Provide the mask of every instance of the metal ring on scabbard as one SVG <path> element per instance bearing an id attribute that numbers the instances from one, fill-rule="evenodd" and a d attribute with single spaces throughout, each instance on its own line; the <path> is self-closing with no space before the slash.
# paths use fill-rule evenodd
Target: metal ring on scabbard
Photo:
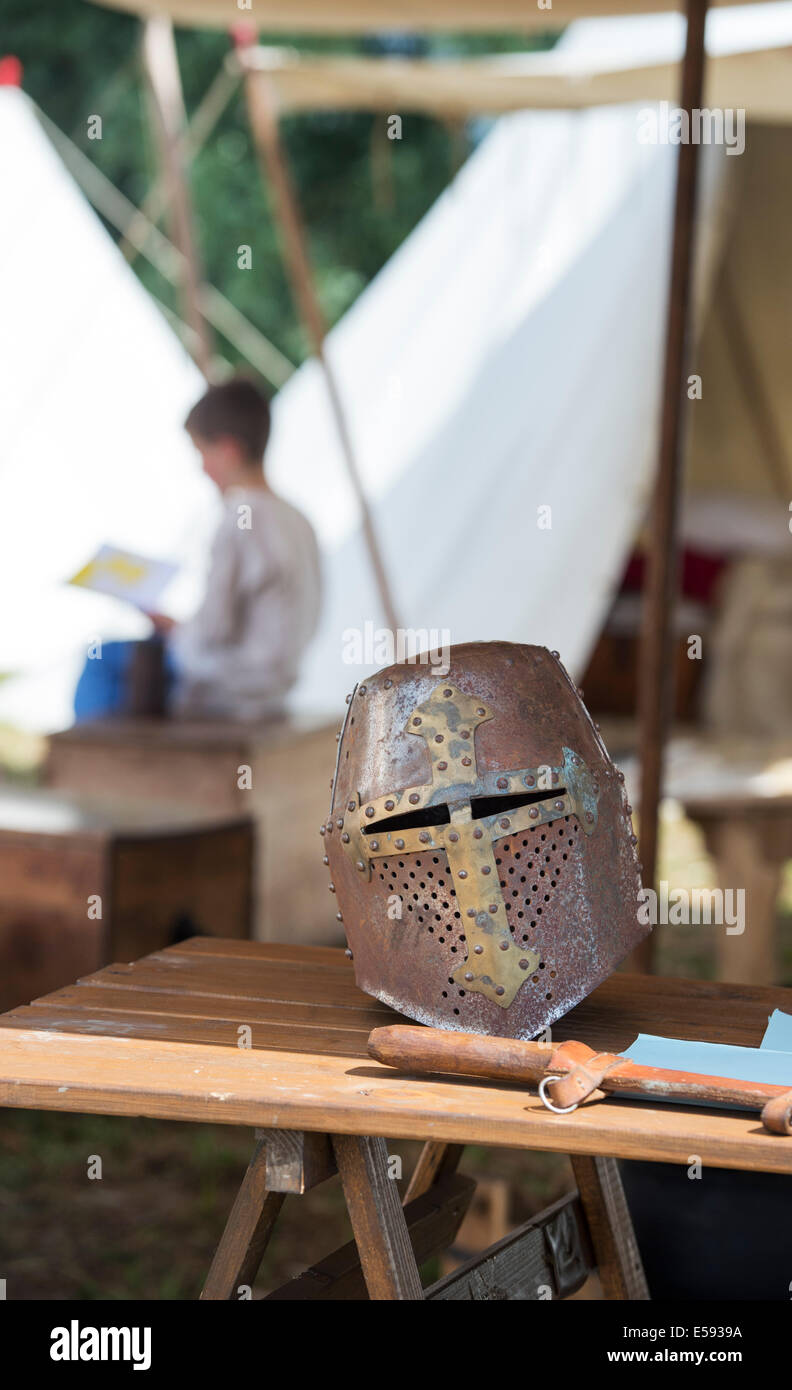
<path id="1" fill-rule="evenodd" d="M 578 1108 L 579 1102 L 576 1102 L 569 1106 L 565 1107 L 560 1107 L 554 1104 L 547 1094 L 545 1088 L 550 1083 L 561 1081 L 564 1077 L 557 1075 L 545 1075 L 540 1082 L 538 1089 L 538 1094 L 546 1108 L 554 1113 L 561 1114 L 566 1114 L 574 1111 Z"/>

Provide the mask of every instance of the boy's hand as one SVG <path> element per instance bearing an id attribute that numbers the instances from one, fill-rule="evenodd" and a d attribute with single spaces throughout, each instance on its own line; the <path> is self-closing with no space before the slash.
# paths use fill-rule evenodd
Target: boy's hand
<path id="1" fill-rule="evenodd" d="M 147 612 L 146 616 L 151 620 L 157 632 L 164 635 L 172 630 L 177 624 L 175 619 L 165 614 L 154 612 Z"/>

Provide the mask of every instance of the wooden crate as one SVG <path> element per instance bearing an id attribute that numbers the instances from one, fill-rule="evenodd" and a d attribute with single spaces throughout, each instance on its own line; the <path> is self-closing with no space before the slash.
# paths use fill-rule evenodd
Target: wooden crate
<path id="1" fill-rule="evenodd" d="M 255 830 L 252 818 L 157 802 L 3 788 L 0 792 L 0 1009 L 14 1007 L 113 961 L 128 961 L 198 933 L 235 938 L 251 936 Z"/>
<path id="2" fill-rule="evenodd" d="M 250 814 L 257 824 L 259 844 L 255 894 L 254 935 L 260 940 L 286 940 L 312 944 L 340 944 L 343 939 L 328 886 L 319 827 L 326 820 L 336 751 L 335 726 L 313 721 L 279 720 L 256 726 L 224 722 L 141 719 L 116 719 L 82 724 L 51 737 L 45 777 L 50 787 L 93 793 L 110 787 L 124 795 L 176 799 L 230 814 Z M 250 788 L 240 788 L 239 768 L 250 768 Z"/>

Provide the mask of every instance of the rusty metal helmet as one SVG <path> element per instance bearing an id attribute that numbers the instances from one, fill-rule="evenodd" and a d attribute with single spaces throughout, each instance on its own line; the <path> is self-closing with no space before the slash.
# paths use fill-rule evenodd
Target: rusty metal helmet
<path id="1" fill-rule="evenodd" d="M 493 642 L 452 646 L 446 676 L 419 660 L 386 668 L 354 689 L 340 737 L 329 820 L 322 828 L 327 861 L 360 987 L 404 1014 L 438 1027 L 531 1039 L 594 989 L 650 930 L 637 917 L 640 876 L 624 784 L 558 655 L 542 647 Z"/>

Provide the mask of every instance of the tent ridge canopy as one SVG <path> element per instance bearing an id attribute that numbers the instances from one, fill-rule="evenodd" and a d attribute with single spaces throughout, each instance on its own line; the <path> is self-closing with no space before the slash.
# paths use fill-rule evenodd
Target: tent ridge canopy
<path id="1" fill-rule="evenodd" d="M 291 0 L 287 6 L 280 0 L 253 0 L 250 9 L 238 8 L 227 0 L 93 0 L 105 7 L 132 12 L 144 17 L 167 14 L 177 26 L 230 28 L 234 22 L 249 21 L 261 32 L 358 34 L 386 31 L 410 32 L 475 31 L 548 32 L 565 26 L 575 20 L 684 10 L 682 0 L 565 0 L 557 14 L 548 0 L 545 7 L 522 0 L 333 0 Z M 745 4 L 747 0 L 715 0 L 718 5 Z"/>
<path id="2" fill-rule="evenodd" d="M 677 100 L 678 67 L 672 43 L 667 52 L 626 59 L 606 52 L 589 56 L 577 50 L 438 60 L 302 54 L 293 48 L 253 46 L 240 50 L 235 59 L 245 71 L 261 77 L 272 89 L 280 111 L 321 110 L 416 111 L 442 118 L 531 109 L 561 110 L 644 101 Z M 792 121 L 792 19 L 759 45 L 756 41 L 713 54 L 708 61 L 705 98 L 711 105 L 741 107 L 759 119 Z"/>

